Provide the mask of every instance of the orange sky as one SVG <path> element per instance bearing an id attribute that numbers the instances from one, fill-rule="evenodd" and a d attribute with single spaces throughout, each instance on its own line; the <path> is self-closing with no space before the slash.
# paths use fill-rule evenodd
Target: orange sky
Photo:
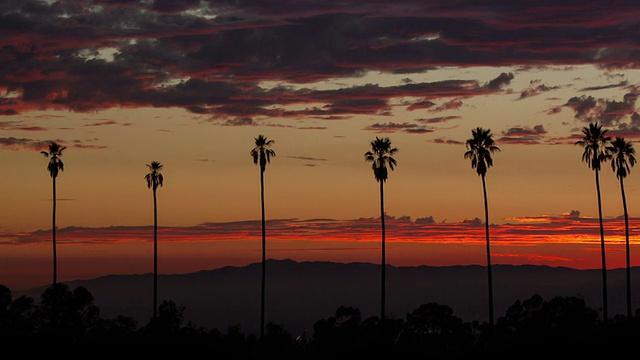
<path id="1" fill-rule="evenodd" d="M 398 164 L 385 185 L 385 209 L 388 216 L 388 263 L 396 266 L 485 264 L 484 217 L 481 181 L 463 156 L 472 128 L 490 128 L 500 149 L 487 176 L 494 263 L 600 268 L 600 251 L 594 173 L 581 161 L 582 149 L 574 145 L 583 127 L 596 120 L 614 137 L 620 136 L 635 144 L 640 137 L 640 115 L 635 107 L 640 86 L 638 48 L 640 8 L 633 2 L 527 2 L 511 0 L 501 2 L 413 1 L 338 3 L 307 1 L 304 8 L 261 2 L 246 4 L 193 1 L 151 2 L 37 1 L 38 5 L 12 0 L 0 3 L 0 157 L 3 167 L 0 182 L 0 282 L 18 290 L 51 282 L 51 181 L 41 152 L 52 139 L 67 147 L 61 156 L 66 168 L 58 177 L 59 276 L 61 281 L 152 271 L 152 197 L 144 179 L 148 163 L 159 160 L 164 166 L 165 185 L 159 189 L 160 273 L 181 273 L 260 261 L 260 221 L 259 172 L 249 154 L 259 133 L 273 140 L 276 155 L 265 171 L 268 227 L 268 257 L 277 259 L 380 262 L 379 189 L 364 155 L 374 137 L 390 137 Z M 619 183 L 607 163 L 600 173 L 608 268 L 624 267 L 624 233 Z M 636 225 L 640 191 L 634 168 L 624 182 L 631 220 L 632 265 L 638 266 Z"/>

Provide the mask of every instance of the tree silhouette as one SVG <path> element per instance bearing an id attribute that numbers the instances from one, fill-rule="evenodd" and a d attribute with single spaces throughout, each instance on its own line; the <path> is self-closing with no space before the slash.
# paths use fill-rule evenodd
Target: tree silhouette
<path id="1" fill-rule="evenodd" d="M 382 238 L 381 273 L 381 307 L 380 320 L 383 321 L 385 317 L 386 281 L 386 236 L 385 221 L 384 198 L 384 184 L 388 177 L 388 168 L 393 170 L 397 163 L 393 156 L 399 150 L 391 146 L 391 142 L 389 138 L 380 138 L 376 137 L 370 144 L 371 150 L 364 153 L 365 161 L 372 163 L 372 167 L 376 181 L 379 183 L 380 201 L 381 234 Z"/>
<path id="2" fill-rule="evenodd" d="M 153 318 L 157 318 L 157 283 L 158 271 L 157 260 L 158 256 L 157 233 L 157 188 L 163 186 L 163 174 L 160 173 L 163 167 L 162 163 L 154 161 L 147 165 L 150 172 L 144 176 L 147 183 L 148 188 L 152 189 L 153 197 L 154 231 L 153 230 L 154 242 L 154 265 L 153 288 Z"/>
<path id="3" fill-rule="evenodd" d="M 265 291 L 266 269 L 266 225 L 265 212 L 264 189 L 264 173 L 266 169 L 266 165 L 270 162 L 271 157 L 275 157 L 277 153 L 269 147 L 275 142 L 272 140 L 268 140 L 264 135 L 260 135 L 254 139 L 255 141 L 255 146 L 250 152 L 254 164 L 259 165 L 260 171 L 261 204 L 262 241 L 262 255 L 261 288 L 261 309 L 260 332 L 260 338 L 264 337 L 265 323 Z"/>
<path id="4" fill-rule="evenodd" d="M 606 324 L 608 319 L 607 269 L 606 264 L 605 244 L 602 212 L 601 195 L 599 179 L 599 172 L 601 168 L 601 163 L 606 162 L 612 156 L 608 154 L 607 147 L 611 140 L 610 137 L 604 136 L 609 130 L 603 130 L 601 125 L 597 123 L 590 123 L 588 127 L 583 127 L 582 131 L 583 137 L 574 144 L 584 147 L 582 157 L 582 161 L 586 163 L 595 173 L 595 180 L 597 193 L 601 249 L 602 274 L 603 316 L 604 323 Z"/>
<path id="5" fill-rule="evenodd" d="M 493 286 L 491 256 L 490 245 L 489 222 L 486 182 L 486 174 L 489 167 L 493 166 L 493 160 L 491 156 L 495 151 L 501 151 L 498 147 L 494 145 L 494 140 L 490 130 L 479 127 L 472 131 L 472 137 L 466 141 L 466 146 L 467 150 L 464 154 L 464 159 L 470 159 L 472 168 L 476 169 L 476 173 L 481 176 L 482 182 L 484 201 L 485 223 L 488 282 L 489 316 L 489 323 L 493 328 L 494 320 Z"/>
<path id="6" fill-rule="evenodd" d="M 626 263 L 626 290 L 627 312 L 627 317 L 630 319 L 632 315 L 631 292 L 631 271 L 630 256 L 629 225 L 627 205 L 624 184 L 624 180 L 636 162 L 635 151 L 632 143 L 625 141 L 625 139 L 617 136 L 606 149 L 612 157 L 611 166 L 616 175 L 619 180 L 624 214 L 625 226 Z"/>
<path id="7" fill-rule="evenodd" d="M 47 169 L 52 179 L 52 235 L 53 257 L 53 279 L 52 286 L 57 285 L 57 257 L 56 234 L 56 220 L 57 204 L 56 181 L 59 171 L 64 171 L 64 164 L 60 158 L 62 155 L 62 151 L 67 148 L 53 141 L 51 141 L 48 146 L 48 151 L 41 151 L 42 154 L 49 159 Z"/>

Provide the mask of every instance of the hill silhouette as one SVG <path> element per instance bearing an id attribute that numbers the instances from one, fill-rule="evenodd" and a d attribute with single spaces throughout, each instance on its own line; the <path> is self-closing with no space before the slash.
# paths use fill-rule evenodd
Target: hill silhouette
<path id="1" fill-rule="evenodd" d="M 291 334 L 312 333 L 315 321 L 333 316 L 339 306 L 350 306 L 360 310 L 363 317 L 379 316 L 380 265 L 371 263 L 301 262 L 271 259 L 267 261 L 266 284 L 266 321 L 284 326 Z M 231 326 L 239 326 L 247 333 L 259 333 L 260 313 L 260 262 L 241 267 L 230 266 L 186 274 L 158 275 L 158 301 L 169 300 L 184 308 L 184 320 L 198 326 L 223 330 Z M 395 267 L 387 265 L 387 317 L 401 319 L 424 303 L 434 302 L 450 306 L 456 315 L 466 321 L 486 322 L 488 317 L 486 268 L 480 265 Z M 589 307 L 602 311 L 601 269 L 581 270 L 571 268 L 525 265 L 493 265 L 495 313 L 496 318 L 504 315 L 507 308 L 517 300 L 524 300 L 537 293 L 546 299 L 555 296 L 569 296 L 582 298 Z M 64 282 L 72 288 L 83 286 L 92 293 L 103 317 L 122 315 L 130 316 L 145 325 L 152 317 L 153 285 L 153 273 L 129 275 L 112 275 L 93 279 Z M 608 269 L 609 305 L 610 316 L 625 313 L 625 269 Z M 27 291 L 15 292 L 16 296 L 25 295 L 38 299 L 45 286 Z M 632 300 L 640 299 L 640 285 L 633 286 Z M 640 268 L 636 267 L 632 269 L 632 279 L 640 279 Z"/>

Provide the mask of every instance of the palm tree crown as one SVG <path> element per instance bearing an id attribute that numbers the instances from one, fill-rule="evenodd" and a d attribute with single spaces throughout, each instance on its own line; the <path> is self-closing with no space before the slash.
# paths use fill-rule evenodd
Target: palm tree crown
<path id="1" fill-rule="evenodd" d="M 587 163 L 588 167 L 596 171 L 601 170 L 601 163 L 609 160 L 611 156 L 606 149 L 612 138 L 605 136 L 608 131 L 596 122 L 597 123 L 590 123 L 589 126 L 582 129 L 583 137 L 574 144 L 584 147 L 584 151 L 582 155 L 582 161 Z"/>
<path id="2" fill-rule="evenodd" d="M 374 172 L 375 179 L 379 182 L 386 182 L 388 175 L 388 168 L 393 170 L 397 163 L 393 156 L 398 150 L 397 148 L 392 148 L 390 138 L 377 138 L 370 143 L 371 147 L 371 150 L 365 153 L 365 160 L 368 162 L 372 162 L 372 168 Z"/>
<path id="3" fill-rule="evenodd" d="M 163 176 L 160 172 L 164 166 L 159 162 L 153 160 L 150 164 L 146 164 L 149 170 L 149 174 L 145 175 L 145 179 L 147 182 L 147 187 L 155 191 L 159 186 L 162 187 L 163 185 Z"/>
<path id="4" fill-rule="evenodd" d="M 471 159 L 472 168 L 475 169 L 478 175 L 482 176 L 486 175 L 488 168 L 493 166 L 493 160 L 491 156 L 493 153 L 501 150 L 493 144 L 496 144 L 489 129 L 478 128 L 472 130 L 472 137 L 466 141 L 467 150 L 464 155 L 464 159 Z"/>
<path id="5" fill-rule="evenodd" d="M 59 172 L 64 170 L 64 165 L 60 157 L 62 155 L 62 151 L 66 149 L 66 147 L 52 141 L 48 146 L 49 151 L 40 151 L 44 156 L 50 158 L 47 168 L 52 178 L 57 177 Z"/>
<path id="6" fill-rule="evenodd" d="M 261 172 L 265 172 L 267 163 L 270 163 L 270 158 L 276 156 L 275 151 L 269 148 L 274 142 L 273 140 L 268 140 L 264 135 L 260 135 L 255 138 L 255 146 L 250 153 L 253 159 L 253 163 L 260 165 Z"/>
<path id="7" fill-rule="evenodd" d="M 611 166 L 618 179 L 625 178 L 630 172 L 631 168 L 636 164 L 635 151 L 631 142 L 627 142 L 624 138 L 616 137 L 606 149 L 611 158 Z"/>

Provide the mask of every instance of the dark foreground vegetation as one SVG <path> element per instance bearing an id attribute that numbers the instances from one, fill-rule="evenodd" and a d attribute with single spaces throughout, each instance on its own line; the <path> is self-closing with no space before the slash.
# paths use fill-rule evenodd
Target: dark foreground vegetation
<path id="1" fill-rule="evenodd" d="M 339 307 L 333 317 L 316 320 L 312 334 L 290 334 L 283 325 L 268 323 L 263 337 L 245 333 L 239 326 L 231 326 L 226 329 L 208 329 L 183 321 L 183 309 L 172 301 L 161 302 L 156 317 L 141 326 L 131 317 L 121 315 L 111 318 L 102 318 L 90 292 L 81 285 L 73 290 L 64 284 L 58 284 L 45 290 L 38 301 L 25 296 L 14 299 L 9 288 L 0 284 L 0 343 L 5 351 L 20 350 L 21 355 L 54 353 L 89 356 L 112 354 L 130 355 L 132 350 L 147 355 L 165 355 L 178 354 L 189 357 L 197 355 L 225 359 L 254 359 L 275 356 L 279 359 L 328 359 L 390 356 L 394 359 L 439 359 L 491 357 L 516 359 L 588 356 L 600 355 L 635 354 L 640 342 L 640 310 L 631 318 L 619 315 L 603 323 L 596 310 L 587 307 L 582 299 L 575 297 L 556 297 L 547 301 L 537 294 L 523 301 L 517 300 L 493 326 L 476 321 L 466 322 L 456 316 L 450 306 L 429 302 L 407 314 L 405 319 L 362 318 L 359 309 L 346 306 Z"/>

